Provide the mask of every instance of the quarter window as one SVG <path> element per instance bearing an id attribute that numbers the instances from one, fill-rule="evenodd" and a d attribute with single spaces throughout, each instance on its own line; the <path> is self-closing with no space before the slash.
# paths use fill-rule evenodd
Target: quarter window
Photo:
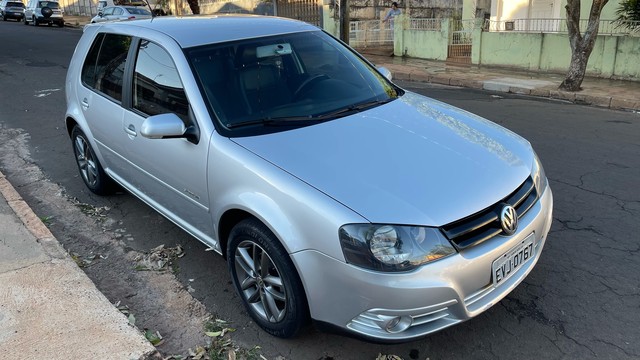
<path id="1" fill-rule="evenodd" d="M 131 37 L 129 36 L 114 34 L 106 34 L 97 36 L 88 54 L 84 64 L 81 77 L 82 81 L 85 85 L 98 91 L 118 101 L 122 101 L 122 87 L 127 55 L 131 42 Z"/>
<path id="2" fill-rule="evenodd" d="M 185 92 L 176 68 L 169 54 L 162 48 L 153 42 L 142 40 L 139 46 L 134 75 L 133 98 L 133 107 L 148 116 L 167 113 L 174 113 L 180 117 L 187 123 L 189 107 Z"/>

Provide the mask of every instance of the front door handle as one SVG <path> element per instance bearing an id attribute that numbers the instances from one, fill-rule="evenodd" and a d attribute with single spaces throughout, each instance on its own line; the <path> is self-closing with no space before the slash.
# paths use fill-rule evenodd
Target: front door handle
<path id="1" fill-rule="evenodd" d="M 89 106 L 89 103 L 87 98 L 83 98 L 82 102 L 81 103 L 82 108 L 85 110 L 87 110 Z"/>
<path id="2" fill-rule="evenodd" d="M 127 128 L 125 128 L 125 132 L 129 135 L 134 137 L 137 136 L 137 133 L 134 125 L 133 124 L 129 124 Z"/>

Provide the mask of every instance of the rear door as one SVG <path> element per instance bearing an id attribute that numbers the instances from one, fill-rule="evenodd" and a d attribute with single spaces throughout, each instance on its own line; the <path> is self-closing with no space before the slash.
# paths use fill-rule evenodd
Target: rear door
<path id="1" fill-rule="evenodd" d="M 126 66 L 126 61 L 130 48 L 132 37 L 124 35 L 102 33 L 96 36 L 83 65 L 81 76 L 81 84 L 78 88 L 78 102 L 81 106 L 85 118 L 92 136 L 96 143 L 97 149 L 102 156 L 103 166 L 108 173 L 115 177 L 119 176 L 128 165 L 125 159 L 125 148 L 127 137 L 121 130 L 121 126 L 124 113 L 122 105 L 123 95 L 123 83 Z"/>

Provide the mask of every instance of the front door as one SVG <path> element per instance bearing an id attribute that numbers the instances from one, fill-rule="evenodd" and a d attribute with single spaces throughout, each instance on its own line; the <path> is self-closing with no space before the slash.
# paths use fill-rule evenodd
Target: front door
<path id="1" fill-rule="evenodd" d="M 213 223 L 209 211 L 209 200 L 207 182 L 208 137 L 201 137 L 199 142 L 195 143 L 183 138 L 165 139 L 151 139 L 143 137 L 140 133 L 143 123 L 148 116 L 173 113 L 182 119 L 186 126 L 198 124 L 193 115 L 178 72 L 170 55 L 163 47 L 151 41 L 141 40 L 138 45 L 136 61 L 133 72 L 132 97 L 132 109 L 125 111 L 121 130 L 128 137 L 127 157 L 131 164 L 126 180 L 138 196 L 183 228 L 202 239 L 213 235 Z"/>

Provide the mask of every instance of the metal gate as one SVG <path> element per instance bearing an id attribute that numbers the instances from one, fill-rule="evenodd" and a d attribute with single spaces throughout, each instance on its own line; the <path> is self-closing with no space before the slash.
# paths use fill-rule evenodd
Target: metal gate
<path id="1" fill-rule="evenodd" d="M 447 61 L 462 63 L 471 63 L 472 36 L 474 28 L 476 25 L 476 20 L 455 20 L 451 19 L 450 24 L 448 54 Z"/>
<path id="2" fill-rule="evenodd" d="M 356 48 L 363 48 L 376 47 L 374 48 L 388 47 L 392 50 L 394 43 L 394 29 L 387 23 L 383 23 L 382 20 L 367 20 L 363 21 L 350 21 L 350 30 L 349 45 Z"/>
<path id="3" fill-rule="evenodd" d="M 321 8 L 317 0 L 276 0 L 276 16 L 286 17 L 299 20 L 318 26 L 322 26 Z"/>

